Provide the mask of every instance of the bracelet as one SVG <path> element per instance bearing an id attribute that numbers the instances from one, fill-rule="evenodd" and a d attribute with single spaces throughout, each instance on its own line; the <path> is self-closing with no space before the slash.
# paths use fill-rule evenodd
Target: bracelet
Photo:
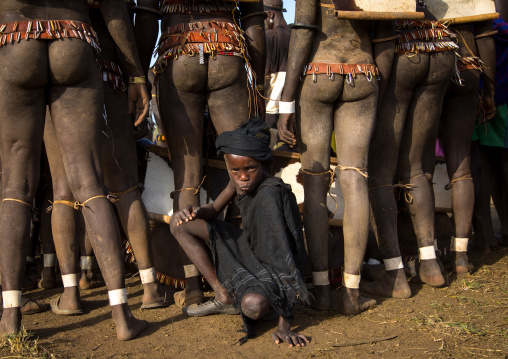
<path id="1" fill-rule="evenodd" d="M 133 6 L 132 9 L 133 12 L 143 11 L 152 13 L 158 17 L 158 19 L 162 19 L 163 15 L 160 11 L 148 7 L 142 6 Z"/>
<path id="2" fill-rule="evenodd" d="M 290 114 L 295 113 L 295 101 L 289 102 L 287 102 L 279 101 L 279 113 L 282 114 Z"/>
<path id="3" fill-rule="evenodd" d="M 288 27 L 292 29 L 296 27 L 297 28 L 305 28 L 313 30 L 319 30 L 319 26 L 310 24 L 300 23 L 293 23 L 288 25 Z"/>
<path id="4" fill-rule="evenodd" d="M 132 84 L 146 84 L 146 78 L 145 76 L 141 76 L 137 77 L 130 76 L 129 79 L 129 83 Z"/>

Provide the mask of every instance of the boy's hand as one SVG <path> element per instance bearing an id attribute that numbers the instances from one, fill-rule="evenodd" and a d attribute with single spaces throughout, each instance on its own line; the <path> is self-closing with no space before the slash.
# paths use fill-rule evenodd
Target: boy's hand
<path id="1" fill-rule="evenodd" d="M 185 222 L 191 221 L 195 219 L 197 219 L 197 217 L 200 207 L 195 207 L 191 205 L 187 205 L 186 207 L 175 214 L 173 216 L 175 219 L 177 226 L 181 225 Z"/>
<path id="2" fill-rule="evenodd" d="M 275 342 L 276 345 L 284 341 L 288 344 L 289 347 L 298 346 L 305 346 L 309 341 L 307 337 L 302 334 L 296 334 L 290 330 L 290 323 L 282 317 L 279 317 L 279 323 L 277 329 L 277 331 L 272 334 L 272 338 Z"/>

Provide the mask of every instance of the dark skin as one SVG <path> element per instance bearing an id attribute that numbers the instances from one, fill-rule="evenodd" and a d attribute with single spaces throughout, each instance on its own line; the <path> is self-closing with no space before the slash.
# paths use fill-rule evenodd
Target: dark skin
<path id="1" fill-rule="evenodd" d="M 496 53 L 492 36 L 476 39 L 475 36 L 492 31 L 492 21 L 477 22 L 479 23 L 457 25 L 451 29 L 458 34 L 459 53 L 462 57 L 479 56 L 484 62 L 484 71 L 482 75 L 478 70 L 466 70 L 461 73 L 463 87 L 451 82 L 449 89 L 444 101 L 442 117 L 442 135 L 449 179 L 452 180 L 471 174 L 470 166 L 471 140 L 480 99 L 478 95 L 481 76 L 484 84 L 482 98 L 482 107 L 486 118 L 494 118 L 496 109 L 494 99 L 494 82 L 496 62 Z M 455 231 L 455 238 L 469 238 L 474 205 L 474 186 L 472 180 L 456 181 L 452 188 L 452 206 L 454 215 Z M 455 261 L 468 262 L 467 252 L 451 252 L 456 256 Z M 467 273 L 471 269 L 466 266 L 457 264 L 455 268 L 457 273 Z M 428 172 L 433 172 L 433 168 L 429 168 Z"/>
<path id="2" fill-rule="evenodd" d="M 326 172 L 330 167 L 330 147 L 332 131 L 335 131 L 338 164 L 366 169 L 369 144 L 374 124 L 378 89 L 376 81 L 369 82 L 365 75 L 357 75 L 352 86 L 347 84 L 344 76 L 336 75 L 333 82 L 325 75 L 319 75 L 315 83 L 311 76 L 305 76 L 302 85 L 299 81 L 303 67 L 310 62 L 369 64 L 373 63 L 368 22 L 337 20 L 326 12 L 326 8 L 320 6 L 317 0 L 296 2 L 296 23 L 317 24 L 321 27 L 317 31 L 304 28 L 296 28 L 292 30 L 288 63 L 282 101 L 297 101 L 296 115 L 280 114 L 278 123 L 279 137 L 289 145 L 295 145 L 297 140 L 301 156 L 302 169 L 315 174 L 303 174 L 305 198 L 303 216 L 312 272 L 328 271 L 328 213 L 326 203 L 326 196 L 331 176 Z M 345 246 L 345 273 L 359 275 L 366 248 L 369 222 L 369 206 L 367 182 L 356 170 L 336 170 L 345 200 L 344 230 Z M 375 300 L 362 297 L 358 289 L 345 288 L 343 292 L 344 312 L 348 314 L 360 313 L 375 304 Z M 317 310 L 330 310 L 329 285 L 314 285 L 314 302 L 310 304 Z M 296 137 L 293 129 L 296 120 Z"/>
<path id="3" fill-rule="evenodd" d="M 199 56 L 190 56 L 182 55 L 175 59 L 168 60 L 167 68 L 158 77 L 159 108 L 162 124 L 172 161 L 172 165 L 175 175 L 175 189 L 197 188 L 202 179 L 202 164 L 203 153 L 202 148 L 204 112 L 207 105 L 214 126 L 218 134 L 235 129 L 256 110 L 252 105 L 254 98 L 250 95 L 247 86 L 247 76 L 243 59 L 236 56 L 215 56 L 213 59 L 205 55 L 205 65 L 199 64 Z M 240 3 L 240 12 L 242 17 L 254 12 L 261 12 L 261 14 L 246 18 L 241 23 L 244 31 L 252 69 L 259 83 L 263 80 L 265 65 L 265 48 L 263 7 L 261 3 Z M 233 22 L 233 14 L 215 15 L 195 13 L 191 14 L 169 14 L 163 18 L 161 28 L 165 29 L 169 26 L 184 23 L 215 20 L 225 22 Z M 188 205 L 199 206 L 199 199 L 191 190 L 177 191 L 174 197 L 174 213 Z M 199 277 L 193 277 L 186 287 L 185 292 L 199 290 L 201 286 Z M 259 112 L 263 114 L 264 100 L 256 95 Z M 191 264 L 187 259 L 183 264 Z"/>
<path id="4" fill-rule="evenodd" d="M 105 184 L 108 191 L 112 193 L 119 193 L 133 187 L 138 183 L 137 172 L 137 160 L 131 118 L 128 112 L 128 94 L 120 90 L 115 90 L 111 84 L 102 82 L 107 118 L 107 132 L 109 139 L 104 134 L 100 136 L 102 148 L 102 161 Z M 149 232 L 148 216 L 138 189 L 118 195 L 119 200 L 115 204 L 124 230 L 132 246 L 139 269 L 145 269 L 154 267 Z M 65 262 L 66 269 L 62 274 L 79 273 L 77 228 L 72 219 L 76 220 L 76 214 L 74 209 L 64 205 L 55 205 L 52 218 L 55 228 L 55 241 L 61 251 L 59 263 Z M 54 181 L 55 195 L 55 200 L 72 198 L 72 192 L 65 177 L 66 175 L 63 165 L 61 150 L 55 137 L 53 123 L 50 119 L 46 122 L 45 135 L 45 141 Z M 118 63 L 122 55 L 117 55 L 118 49 L 99 10 L 93 10 L 92 15 L 92 25 L 98 34 L 102 49 L 100 58 Z M 164 302 L 165 290 L 163 286 L 154 282 L 143 284 L 144 293 L 143 304 L 150 304 Z M 79 290 L 75 287 L 64 288 L 59 304 L 59 309 L 79 309 Z M 148 95 L 146 91 L 142 100 Z M 132 49 L 132 53 L 136 53 L 136 49 Z"/>
<path id="5" fill-rule="evenodd" d="M 92 49 L 86 41 L 67 39 L 61 41 L 26 41 L 1 48 L 2 84 L 0 94 L 0 103 L 3 109 L 0 125 L 3 169 L 3 198 L 15 198 L 31 204 L 38 183 L 39 163 L 45 119 L 46 106 L 49 106 L 58 142 L 62 150 L 64 167 L 74 198 L 81 202 L 105 194 L 102 170 L 100 164 L 100 124 L 97 120 L 102 117 L 103 105 L 103 94 Z M 125 288 L 119 236 L 112 207 L 106 198 L 100 196 L 88 202 L 83 212 L 88 229 L 95 234 L 90 238 L 109 291 Z M 0 244 L 3 249 L 0 254 L 0 262 L 2 270 L 2 289 L 7 290 L 21 290 L 21 280 L 26 258 L 25 250 L 29 236 L 30 208 L 25 204 L 10 201 L 3 202 L 0 211 Z M 59 0 L 34 1 L 6 0 L 0 4 L 0 19 L 2 23 L 34 19 L 71 20 L 90 23 L 88 6 L 86 0 L 71 2 Z M 126 6 L 119 0 L 103 0 L 101 4 L 104 17 L 122 50 L 122 61 L 128 74 L 134 76 L 142 75 L 127 44 L 134 41 L 126 36 L 122 10 Z M 116 325 L 117 338 L 123 340 L 133 339 L 147 324 L 134 318 L 126 304 L 112 306 L 113 319 Z M 20 331 L 21 319 L 19 308 L 5 308 L 0 326 L 0 335 Z M 135 86 L 131 94 L 142 93 L 141 86 Z M 20 117 L 24 118 L 22 122 L 16 121 Z"/>
<path id="6" fill-rule="evenodd" d="M 397 235 L 397 207 L 392 187 L 393 179 L 398 178 L 405 184 L 414 184 L 410 190 L 414 202 L 407 204 L 412 217 L 419 247 L 434 246 L 434 196 L 429 180 L 424 174 L 423 164 L 426 147 L 435 142 L 443 98 L 454 67 L 454 56 L 453 52 L 411 54 L 407 56 L 394 54 L 395 45 L 393 41 L 375 44 L 376 62 L 380 71 L 382 93 L 378 105 L 378 116 L 369 154 L 369 182 L 373 224 L 380 249 L 384 259 L 400 257 Z M 387 271 L 383 278 L 364 287 L 366 291 L 384 296 L 406 298 L 411 295 L 403 269 Z M 436 259 L 420 260 L 420 277 L 425 283 L 435 286 L 441 286 L 445 282 Z M 376 38 L 384 38 L 395 34 L 395 26 L 385 26 L 383 35 Z M 416 11 L 425 11 L 418 7 Z"/>
<path id="7" fill-rule="evenodd" d="M 226 187 L 213 203 L 198 207 L 189 205 L 172 216 L 170 226 L 173 234 L 189 257 L 210 284 L 215 292 L 217 299 L 224 304 L 231 304 L 231 300 L 225 289 L 218 280 L 214 270 L 214 266 L 203 241 L 210 242 L 206 220 L 216 218 L 237 195 L 254 191 L 261 182 L 270 175 L 263 171 L 261 162 L 253 158 L 230 154 L 226 154 L 225 157 L 229 175 L 231 179 Z M 267 298 L 257 293 L 248 293 L 242 298 L 241 309 L 245 316 L 256 320 L 270 313 L 272 309 Z M 305 346 L 309 341 L 304 335 L 295 333 L 290 330 L 290 323 L 280 316 L 277 331 L 271 335 L 276 344 L 286 342 L 289 347 L 298 346 Z"/>

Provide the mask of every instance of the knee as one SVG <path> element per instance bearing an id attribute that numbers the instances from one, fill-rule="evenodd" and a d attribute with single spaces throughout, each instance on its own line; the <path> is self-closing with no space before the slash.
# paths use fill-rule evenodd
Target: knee
<path id="1" fill-rule="evenodd" d="M 244 315 L 249 318 L 255 320 L 259 319 L 265 315 L 270 311 L 271 307 L 266 297 L 262 295 L 255 293 L 248 293 L 243 297 L 241 305 L 241 309 Z"/>

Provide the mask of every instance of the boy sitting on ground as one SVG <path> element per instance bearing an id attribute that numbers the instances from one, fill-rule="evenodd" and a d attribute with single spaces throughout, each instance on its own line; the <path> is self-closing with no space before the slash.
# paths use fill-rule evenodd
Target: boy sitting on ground
<path id="1" fill-rule="evenodd" d="M 224 132 L 217 138 L 216 145 L 219 155 L 224 154 L 231 180 L 213 203 L 200 207 L 187 206 L 172 216 L 170 225 L 171 231 L 186 253 L 215 291 L 216 297 L 203 304 L 194 304 L 183 309 L 189 316 L 202 316 L 210 314 L 237 314 L 241 311 L 247 330 L 247 338 L 253 335 L 249 323 L 275 311 L 279 316 L 277 331 L 271 336 L 277 344 L 284 340 L 289 346 L 303 346 L 310 341 L 303 335 L 292 332 L 289 327 L 293 319 L 292 308 L 297 300 L 307 301 L 308 294 L 301 271 L 304 255 L 302 226 L 296 200 L 288 185 L 264 171 L 263 167 L 273 163 L 273 155 L 269 147 L 270 133 L 262 119 L 254 118 L 236 130 Z M 233 199 L 240 209 L 243 228 L 215 219 Z M 205 241 L 211 249 L 213 263 L 204 245 Z"/>

